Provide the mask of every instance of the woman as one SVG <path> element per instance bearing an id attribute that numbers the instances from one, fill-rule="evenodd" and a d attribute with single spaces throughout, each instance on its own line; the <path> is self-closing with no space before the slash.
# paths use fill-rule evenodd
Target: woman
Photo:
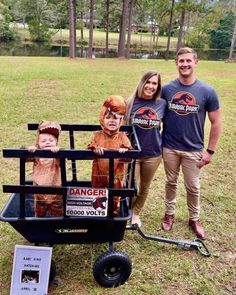
<path id="1" fill-rule="evenodd" d="M 161 121 L 164 115 L 166 106 L 166 101 L 160 98 L 161 88 L 161 79 L 159 74 L 155 71 L 149 71 L 143 75 L 140 80 L 133 95 L 127 100 L 127 110 L 125 116 L 126 124 L 134 125 L 139 141 L 141 149 L 141 153 L 140 157 L 137 161 L 135 174 L 138 185 L 138 192 L 137 197 L 133 204 L 132 224 L 137 224 L 140 228 L 141 224 L 139 215 L 144 206 L 148 193 L 151 182 L 161 161 L 162 148 L 161 147 L 161 135 L 160 133 Z"/>

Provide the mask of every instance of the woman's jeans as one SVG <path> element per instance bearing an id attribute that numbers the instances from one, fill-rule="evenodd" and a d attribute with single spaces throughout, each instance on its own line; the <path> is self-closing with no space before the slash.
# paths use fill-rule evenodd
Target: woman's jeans
<path id="1" fill-rule="evenodd" d="M 136 161 L 135 173 L 135 177 L 137 182 L 138 190 L 138 194 L 136 199 L 133 204 L 133 212 L 139 216 L 140 212 L 144 206 L 145 202 L 147 198 L 150 186 L 156 171 L 161 161 L 161 156 L 157 157 L 145 157 L 141 158 Z"/>

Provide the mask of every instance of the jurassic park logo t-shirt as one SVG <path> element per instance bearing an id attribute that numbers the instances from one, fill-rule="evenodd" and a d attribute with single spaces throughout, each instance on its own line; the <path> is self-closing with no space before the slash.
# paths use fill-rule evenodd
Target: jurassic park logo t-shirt
<path id="1" fill-rule="evenodd" d="M 166 104 L 165 100 L 161 99 L 157 101 L 139 98 L 136 98 L 134 102 L 132 110 L 131 115 L 132 120 L 131 121 L 135 128 L 139 141 L 141 149 L 141 157 L 155 157 L 161 155 L 161 146 L 162 144 L 160 131 L 161 127 L 161 122 L 165 112 Z"/>

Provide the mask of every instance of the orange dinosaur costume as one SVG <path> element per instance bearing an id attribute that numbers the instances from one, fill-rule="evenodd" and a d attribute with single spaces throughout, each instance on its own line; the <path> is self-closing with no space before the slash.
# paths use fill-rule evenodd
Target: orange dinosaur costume
<path id="1" fill-rule="evenodd" d="M 33 184 L 36 185 L 57 186 L 61 186 L 61 177 L 60 160 L 55 158 L 29 158 L 26 162 L 33 162 Z M 38 194 L 34 194 L 35 216 L 39 217 L 48 216 L 63 216 L 63 197 L 60 195 L 52 195 Z M 36 139 L 36 148 L 39 149 L 39 144 L 38 146 L 39 139 L 39 135 L 43 133 L 50 134 L 54 136 L 58 142 L 59 135 L 61 131 L 60 125 L 54 122 L 42 121 L 38 127 Z"/>
<path id="2" fill-rule="evenodd" d="M 125 133 L 118 131 L 123 121 L 123 117 L 126 111 L 126 104 L 122 96 L 110 96 L 104 103 L 101 109 L 99 119 L 102 129 L 101 131 L 97 131 L 93 133 L 93 137 L 90 144 L 88 145 L 88 149 L 94 150 L 95 148 L 100 147 L 107 149 L 117 150 L 120 148 L 124 148 L 129 150 L 133 149 L 129 139 Z M 107 159 L 98 158 L 93 160 L 92 173 L 92 187 L 100 188 L 104 188 L 109 186 L 109 160 Z M 125 169 L 124 166 L 124 160 L 120 159 L 115 159 L 114 164 L 114 188 L 123 188 L 124 176 Z M 104 123 L 104 118 L 107 113 L 110 113 L 116 117 L 120 119 L 119 125 L 117 129 L 112 131 L 108 130 Z M 117 214 L 119 213 L 119 205 L 120 197 L 114 197 L 114 213 Z"/>

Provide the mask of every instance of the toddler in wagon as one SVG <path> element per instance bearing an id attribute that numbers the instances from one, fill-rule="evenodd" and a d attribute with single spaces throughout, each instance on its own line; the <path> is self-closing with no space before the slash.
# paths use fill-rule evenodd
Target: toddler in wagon
<path id="1" fill-rule="evenodd" d="M 104 154 L 104 150 L 118 150 L 118 152 L 123 153 L 129 150 L 133 150 L 129 139 L 125 133 L 119 131 L 119 129 L 122 124 L 124 115 L 126 111 L 126 104 L 123 97 L 119 96 L 112 95 L 106 99 L 102 107 L 100 112 L 99 119 L 102 129 L 101 131 L 95 131 L 91 141 L 87 148 L 91 150 L 96 154 L 100 155 Z M 109 159 L 98 158 L 93 160 L 92 173 L 92 187 L 100 188 L 104 188 L 109 186 Z M 114 188 L 118 189 L 123 187 L 125 170 L 124 163 L 130 161 L 129 159 L 115 159 L 114 164 Z M 113 197 L 114 211 L 114 215 L 119 215 L 120 208 L 120 197 Z"/>
<path id="2" fill-rule="evenodd" d="M 26 162 L 33 162 L 33 184 L 36 185 L 57 186 L 61 186 L 61 177 L 60 160 L 55 158 L 29 158 Z M 38 126 L 36 138 L 36 145 L 31 146 L 27 147 L 28 151 L 33 153 L 39 149 L 49 150 L 55 153 L 59 151 L 58 142 L 59 137 L 61 130 L 60 126 L 57 122 L 42 121 Z M 54 217 L 63 216 L 63 199 L 62 195 L 42 194 L 34 194 L 34 199 L 35 217 L 41 217 L 52 216 Z"/>

